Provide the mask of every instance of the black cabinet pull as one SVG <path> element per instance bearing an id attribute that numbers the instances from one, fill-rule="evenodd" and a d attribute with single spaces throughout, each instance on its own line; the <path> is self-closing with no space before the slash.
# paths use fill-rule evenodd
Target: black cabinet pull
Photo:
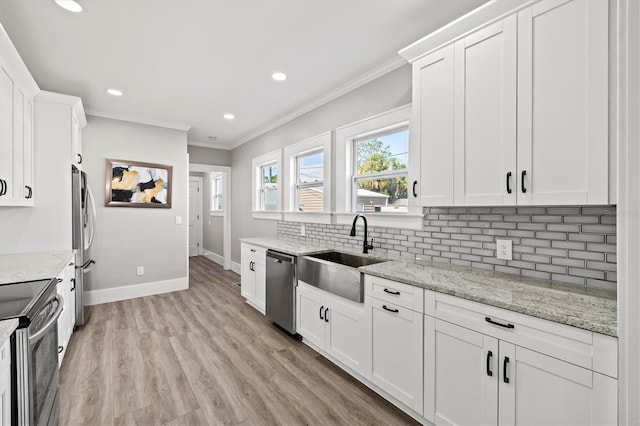
<path id="1" fill-rule="evenodd" d="M 503 381 L 508 384 L 510 381 L 507 375 L 508 371 L 508 365 L 510 360 L 509 357 L 507 357 L 505 356 L 503 364 Z"/>
<path id="2" fill-rule="evenodd" d="M 79 153 L 77 154 L 78 158 L 78 164 L 82 164 L 83 160 L 83 158 L 81 154 Z"/>
<path id="3" fill-rule="evenodd" d="M 491 363 L 492 355 L 493 357 L 492 351 L 488 351 L 486 361 L 486 371 L 488 376 L 493 376 L 493 372 L 491 370 Z"/>
<path id="4" fill-rule="evenodd" d="M 521 173 L 521 189 L 523 193 L 526 193 L 527 191 L 525 185 L 525 178 L 527 174 L 526 170 L 523 170 Z"/>
<path id="5" fill-rule="evenodd" d="M 254 263 L 255 262 L 251 261 L 249 263 L 249 270 L 254 271 L 255 271 L 254 267 Z"/>
<path id="6" fill-rule="evenodd" d="M 512 193 L 512 191 L 510 187 L 510 181 L 512 174 L 512 173 L 510 170 L 506 175 L 506 185 L 507 193 L 510 194 Z"/>
<path id="7" fill-rule="evenodd" d="M 414 197 L 417 198 L 417 196 L 416 187 L 418 182 L 416 179 L 413 183 L 412 188 L 412 192 Z"/>
<path id="8" fill-rule="evenodd" d="M 60 283 L 64 280 L 60 278 L 56 278 L 56 282 L 59 283 Z"/>
<path id="9" fill-rule="evenodd" d="M 26 185 L 25 187 L 28 191 L 28 194 L 26 195 L 26 199 L 28 199 L 32 198 L 33 192 L 31 187 Z"/>
<path id="10" fill-rule="evenodd" d="M 383 291 L 390 294 L 395 295 L 400 295 L 400 292 L 398 291 L 392 291 L 386 288 Z"/>
<path id="11" fill-rule="evenodd" d="M 72 287 L 70 291 L 75 291 L 76 287 L 76 280 L 77 279 L 73 278 L 71 279 L 72 285 Z"/>
<path id="12" fill-rule="evenodd" d="M 327 324 L 329 322 L 328 315 L 329 308 L 327 308 L 329 307 L 325 308 L 324 313 L 324 320 Z"/>
<path id="13" fill-rule="evenodd" d="M 58 354 L 62 353 L 63 349 L 64 351 L 64 346 L 58 346 Z"/>
<path id="14" fill-rule="evenodd" d="M 250 249 L 251 252 L 256 252 L 256 250 L 254 249 Z"/>
<path id="15" fill-rule="evenodd" d="M 390 312 L 397 313 L 400 311 L 397 309 L 388 308 L 386 305 L 383 305 L 382 308 Z"/>
<path id="16" fill-rule="evenodd" d="M 494 325 L 496 325 L 501 327 L 510 329 L 514 329 L 515 327 L 514 325 L 510 323 L 504 324 L 493 320 L 489 317 L 485 317 L 485 321 Z"/>
<path id="17" fill-rule="evenodd" d="M 6 186 L 6 181 L 2 179 L 0 179 L 0 196 L 6 195 L 6 190 L 7 184 Z"/>
<path id="18" fill-rule="evenodd" d="M 324 320 L 323 315 L 324 305 L 322 305 L 319 310 L 319 316 L 321 320 Z"/>

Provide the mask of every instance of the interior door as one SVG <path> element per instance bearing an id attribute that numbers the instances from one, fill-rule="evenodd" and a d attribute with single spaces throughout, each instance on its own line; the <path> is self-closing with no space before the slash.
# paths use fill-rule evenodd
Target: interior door
<path id="1" fill-rule="evenodd" d="M 189 256 L 194 256 L 199 255 L 200 247 L 202 247 L 202 241 L 201 220 L 202 216 L 201 195 L 202 178 L 190 177 L 189 180 Z"/>

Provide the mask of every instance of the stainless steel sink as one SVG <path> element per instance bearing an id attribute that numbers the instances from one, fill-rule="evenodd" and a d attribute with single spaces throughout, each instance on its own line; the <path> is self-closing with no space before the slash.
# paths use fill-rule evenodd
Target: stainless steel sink
<path id="1" fill-rule="evenodd" d="M 364 275 L 356 269 L 359 267 L 383 262 L 385 260 L 333 251 L 298 257 L 298 279 L 321 289 L 356 302 L 363 302 L 364 292 Z"/>

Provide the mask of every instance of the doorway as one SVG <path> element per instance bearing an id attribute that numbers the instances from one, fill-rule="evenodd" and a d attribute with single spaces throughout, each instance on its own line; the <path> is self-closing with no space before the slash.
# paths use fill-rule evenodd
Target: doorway
<path id="1" fill-rule="evenodd" d="M 200 254 L 222 265 L 224 269 L 231 269 L 231 214 L 230 209 L 231 167 L 223 166 L 189 163 L 189 171 L 204 174 L 200 192 L 202 196 L 200 203 L 202 211 L 200 223 L 201 227 L 199 232 L 201 237 Z"/>
<path id="2" fill-rule="evenodd" d="M 189 230 L 189 257 L 203 254 L 202 251 L 203 244 L 202 243 L 203 236 L 202 227 L 202 220 L 203 216 L 202 211 L 202 196 L 203 178 L 201 177 L 189 176 L 189 224 L 188 222 Z"/>

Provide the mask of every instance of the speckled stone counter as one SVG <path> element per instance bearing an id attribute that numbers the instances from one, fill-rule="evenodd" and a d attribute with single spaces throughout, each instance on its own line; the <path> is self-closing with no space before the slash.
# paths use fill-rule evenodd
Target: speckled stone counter
<path id="1" fill-rule="evenodd" d="M 617 337 L 617 296 L 615 292 L 555 282 L 536 280 L 517 276 L 452 267 L 448 265 L 392 260 L 359 268 L 361 272 L 443 293 L 501 308 L 607 335 Z M 334 248 L 321 245 L 312 245 L 290 240 L 281 240 L 274 238 L 247 238 L 240 241 L 298 256 L 322 252 Z M 338 247 L 337 251 L 352 252 Z"/>
<path id="2" fill-rule="evenodd" d="M 0 321 L 0 345 L 4 344 L 6 341 L 13 333 L 17 328 L 19 323 L 18 319 L 9 319 Z"/>
<path id="3" fill-rule="evenodd" d="M 572 285 L 490 273 L 430 264 L 425 264 L 397 261 L 390 261 L 359 268 L 361 272 L 443 293 L 501 308 L 611 336 L 617 336 L 617 301 L 615 292 Z"/>
<path id="4" fill-rule="evenodd" d="M 74 260 L 75 250 L 65 250 L 61 251 L 56 251 L 25 253 L 11 254 L 6 254 L 0 255 L 0 285 L 9 283 L 54 278 L 69 262 Z"/>

